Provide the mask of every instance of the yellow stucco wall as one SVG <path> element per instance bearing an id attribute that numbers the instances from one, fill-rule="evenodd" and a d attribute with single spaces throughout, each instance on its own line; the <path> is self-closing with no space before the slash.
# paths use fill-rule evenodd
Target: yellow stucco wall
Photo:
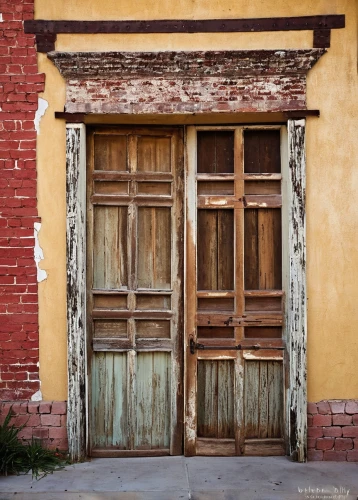
<path id="1" fill-rule="evenodd" d="M 172 2 L 165 0 L 59 0 L 55 2 L 35 0 L 36 19 L 102 20 L 109 19 L 232 18 L 337 14 L 346 14 L 346 29 L 331 31 L 331 48 L 308 74 L 308 107 L 321 110 L 321 118 L 307 118 L 307 229 L 308 281 L 308 400 L 358 398 L 358 379 L 356 372 L 358 349 L 358 251 L 358 205 L 355 200 L 358 189 L 358 142 L 357 138 L 358 112 L 357 34 L 358 2 L 353 0 L 284 1 L 280 0 L 179 0 Z M 40 358 L 40 374 L 44 399 L 67 400 L 65 224 L 65 126 L 63 121 L 54 119 L 54 111 L 64 110 L 64 81 L 45 55 L 39 54 L 39 70 L 46 73 L 46 90 L 42 96 L 50 104 L 42 120 L 38 144 L 38 193 L 39 213 L 42 219 L 40 241 L 45 257 L 40 266 L 48 272 L 48 279 L 39 284 Z M 59 35 L 56 50 L 76 51 L 81 50 L 160 50 L 284 48 L 312 48 L 312 32 L 296 32 L 219 34 L 79 35 Z"/>

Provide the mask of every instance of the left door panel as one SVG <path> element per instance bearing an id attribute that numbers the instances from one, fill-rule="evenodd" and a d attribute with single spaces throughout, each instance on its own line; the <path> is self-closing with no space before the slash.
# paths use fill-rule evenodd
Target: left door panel
<path id="1" fill-rule="evenodd" d="M 95 456 L 149 456 L 182 453 L 183 403 L 182 361 L 183 303 L 183 137 L 181 128 L 132 128 L 92 129 L 88 135 L 87 230 L 87 309 L 89 396 L 89 433 L 90 455 Z"/>

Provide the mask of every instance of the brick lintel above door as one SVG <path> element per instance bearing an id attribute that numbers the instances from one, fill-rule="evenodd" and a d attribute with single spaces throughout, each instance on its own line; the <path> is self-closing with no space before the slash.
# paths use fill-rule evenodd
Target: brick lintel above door
<path id="1" fill-rule="evenodd" d="M 306 110 L 306 74 L 325 52 L 325 48 L 301 50 L 265 50 L 166 52 L 51 52 L 47 55 L 66 80 L 66 96 L 65 113 L 108 114 L 177 114 L 285 112 Z"/>

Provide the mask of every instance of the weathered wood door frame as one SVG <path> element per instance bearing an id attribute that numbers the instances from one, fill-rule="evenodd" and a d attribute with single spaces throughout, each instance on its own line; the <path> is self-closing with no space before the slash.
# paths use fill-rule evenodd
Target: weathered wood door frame
<path id="1" fill-rule="evenodd" d="M 306 306 L 306 280 L 305 276 L 306 258 L 305 227 L 305 119 L 289 119 L 287 129 L 287 137 L 283 141 L 288 168 L 284 181 L 284 209 L 283 224 L 286 229 L 287 238 L 284 244 L 283 253 L 286 260 L 286 327 L 288 370 L 286 396 L 286 419 L 287 453 L 300 462 L 306 461 L 306 437 L 307 433 L 306 410 L 307 406 L 306 383 L 306 349 L 307 329 Z M 69 450 L 72 460 L 80 460 L 86 456 L 87 444 L 87 402 L 86 347 L 86 129 L 84 124 L 68 123 L 66 129 L 66 193 L 67 215 L 66 236 L 67 258 L 67 324 L 68 346 L 68 425 Z M 193 238 L 192 229 L 189 222 L 186 227 L 186 251 L 188 243 Z M 194 149 L 187 147 L 187 161 L 193 161 Z M 188 185 L 186 196 L 189 201 L 195 193 L 191 192 L 194 186 Z M 190 128 L 187 135 L 190 147 Z M 186 297 L 187 304 L 191 297 Z"/>
<path id="2" fill-rule="evenodd" d="M 288 127 L 281 127 L 281 151 L 283 207 L 282 214 L 283 238 L 283 288 L 285 293 L 284 330 L 284 338 L 286 343 L 285 364 L 285 437 L 287 454 L 300 461 L 305 461 L 306 457 L 306 310 L 305 283 L 305 146 L 304 142 L 305 120 L 289 120 Z M 232 130 L 233 127 L 193 127 L 187 127 L 186 226 L 186 273 L 185 297 L 186 327 L 186 352 L 190 351 L 189 338 L 196 338 L 195 330 L 196 298 L 196 242 L 196 136 L 197 130 Z M 196 357 L 187 354 L 185 370 L 185 388 L 186 414 L 185 439 L 186 453 L 192 455 L 196 453 L 197 445 L 196 429 L 197 425 L 196 397 L 197 383 L 195 376 L 196 372 Z M 235 382 L 238 395 L 243 395 L 242 377 L 244 368 L 237 359 L 235 374 Z M 238 435 L 236 441 L 243 442 L 239 426 L 243 423 L 242 404 L 236 400 L 235 415 Z M 258 126 L 240 127 L 244 130 L 251 129 L 277 129 L 277 126 L 262 127 Z"/>

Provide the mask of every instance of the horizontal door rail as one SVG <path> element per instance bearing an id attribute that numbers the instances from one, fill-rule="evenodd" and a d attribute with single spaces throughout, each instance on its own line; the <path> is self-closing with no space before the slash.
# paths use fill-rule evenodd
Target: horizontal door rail
<path id="1" fill-rule="evenodd" d="M 206 345 L 196 342 L 192 339 L 190 339 L 190 350 L 191 354 L 195 354 L 195 350 L 283 350 L 286 348 L 282 346 L 276 347 L 269 346 L 251 345 L 245 345 L 239 344 L 235 346 L 224 346 Z"/>

